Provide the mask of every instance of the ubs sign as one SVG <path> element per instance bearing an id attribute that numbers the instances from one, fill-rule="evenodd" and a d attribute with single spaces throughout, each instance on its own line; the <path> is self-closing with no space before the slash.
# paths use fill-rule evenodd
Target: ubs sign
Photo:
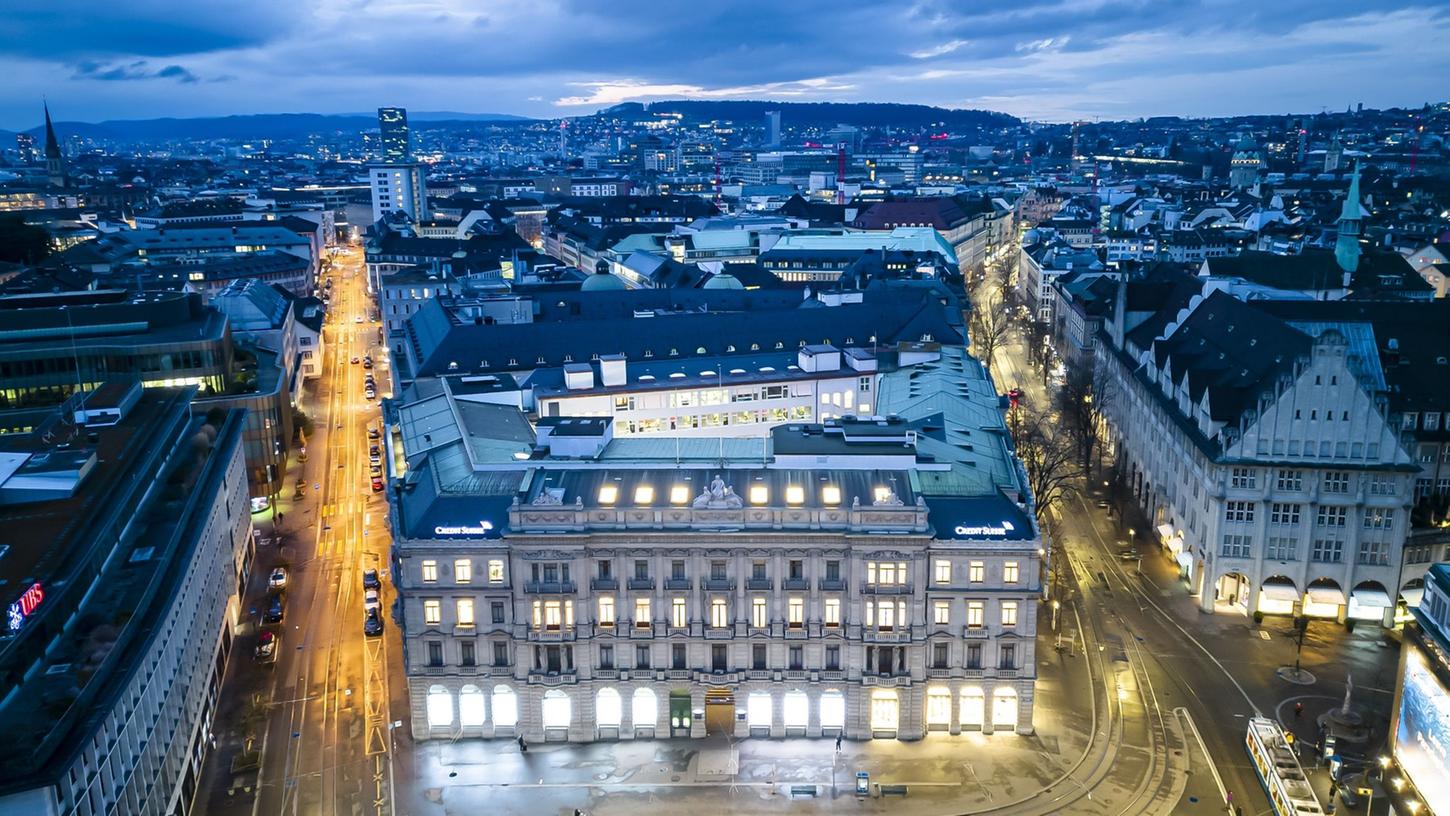
<path id="1" fill-rule="evenodd" d="M 35 582 L 8 609 L 8 630 L 14 632 L 19 630 L 28 616 L 43 602 L 44 594 L 41 582 Z"/>

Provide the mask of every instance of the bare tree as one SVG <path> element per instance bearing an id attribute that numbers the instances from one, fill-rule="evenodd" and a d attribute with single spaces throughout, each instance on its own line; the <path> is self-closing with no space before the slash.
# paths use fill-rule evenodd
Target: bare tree
<path id="1" fill-rule="evenodd" d="M 1058 407 L 1063 427 L 1077 447 L 1081 465 L 1085 473 L 1091 473 L 1094 458 L 1099 456 L 1103 439 L 1106 434 L 1107 413 L 1115 393 L 1115 387 L 1104 365 L 1078 365 L 1069 368 L 1062 387 L 1057 396 Z"/>
<path id="2" fill-rule="evenodd" d="M 969 327 L 969 337 L 973 351 L 978 358 L 992 371 L 995 353 L 1005 344 L 1009 330 L 1009 323 L 1006 311 L 1000 299 L 990 293 L 979 303 L 973 301 Z"/>
<path id="3" fill-rule="evenodd" d="M 1024 330 L 1024 340 L 1027 358 L 1032 367 L 1037 369 L 1044 387 L 1048 386 L 1050 373 L 1054 356 L 1054 350 L 1051 342 L 1050 325 L 1033 319 L 1026 326 Z"/>
<path id="4" fill-rule="evenodd" d="M 1026 468 L 1029 487 L 1036 503 L 1035 510 L 1039 520 L 1044 519 L 1056 506 L 1075 492 L 1077 484 L 1085 473 L 1079 463 L 1077 447 L 1069 436 L 1059 428 L 1052 415 L 1045 413 L 1028 413 L 1024 406 L 1013 410 L 1025 412 L 1015 420 L 1016 452 Z"/>

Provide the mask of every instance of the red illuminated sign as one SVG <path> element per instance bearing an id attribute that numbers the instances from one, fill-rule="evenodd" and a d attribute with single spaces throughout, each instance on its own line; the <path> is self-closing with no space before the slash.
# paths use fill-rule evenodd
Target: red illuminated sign
<path id="1" fill-rule="evenodd" d="M 8 611 L 8 624 L 11 631 L 19 630 L 24 621 L 43 601 L 44 595 L 42 584 L 37 581 L 27 589 L 18 600 L 11 604 Z"/>

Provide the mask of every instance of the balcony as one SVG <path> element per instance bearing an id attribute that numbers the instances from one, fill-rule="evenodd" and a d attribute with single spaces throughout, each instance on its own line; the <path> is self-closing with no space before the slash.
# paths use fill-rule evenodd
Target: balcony
<path id="1" fill-rule="evenodd" d="M 788 669 L 784 671 L 784 679 L 791 681 L 808 681 L 810 672 L 808 670 L 800 669 Z"/>
<path id="2" fill-rule="evenodd" d="M 611 667 L 607 668 L 599 668 L 594 670 L 593 675 L 595 679 L 617 679 L 619 674 L 618 669 Z"/>
<path id="3" fill-rule="evenodd" d="M 769 591 L 773 589 L 773 582 L 768 578 L 751 578 L 746 580 L 746 589 L 752 591 Z"/>
<path id="4" fill-rule="evenodd" d="M 654 579 L 649 577 L 641 578 L 630 578 L 627 583 L 627 588 L 632 591 L 652 591 L 655 587 L 655 583 Z"/>
<path id="5" fill-rule="evenodd" d="M 845 591 L 846 583 L 843 579 L 821 579 L 818 583 L 818 588 L 822 591 Z"/>
<path id="6" fill-rule="evenodd" d="M 1019 670 L 1015 668 L 999 668 L 996 673 L 997 678 L 1002 679 L 1013 679 L 1018 677 Z"/>
<path id="7" fill-rule="evenodd" d="M 963 670 L 963 674 L 964 678 L 971 679 L 979 679 L 984 677 L 984 670 L 976 667 L 969 667 Z"/>
<path id="8" fill-rule="evenodd" d="M 687 578 L 669 578 L 664 581 L 664 589 L 672 591 L 688 591 L 692 589 L 692 582 Z"/>
<path id="9" fill-rule="evenodd" d="M 841 669 L 825 669 L 820 672 L 820 679 L 823 681 L 843 681 L 847 678 L 845 671 Z"/>
<path id="10" fill-rule="evenodd" d="M 746 680 L 773 680 L 773 672 L 768 669 L 750 669 L 745 672 Z"/>
<path id="11" fill-rule="evenodd" d="M 641 625 L 629 625 L 629 637 L 635 639 L 650 639 L 654 636 L 653 627 L 649 624 Z"/>
<path id="12" fill-rule="evenodd" d="M 720 592 L 731 592 L 735 590 L 736 584 L 734 580 L 726 578 L 721 579 L 713 578 L 702 579 L 702 585 L 705 591 Z"/>
<path id="13" fill-rule="evenodd" d="M 536 642 L 553 642 L 572 641 L 576 639 L 576 634 L 573 627 L 562 627 L 550 628 L 546 627 L 537 629 L 531 627 L 528 631 L 528 640 Z"/>
<path id="14" fill-rule="evenodd" d="M 971 626 L 969 625 L 964 627 L 962 637 L 970 639 L 986 639 L 990 637 L 990 632 L 984 626 Z"/>
<path id="15" fill-rule="evenodd" d="M 528 676 L 528 683 L 549 686 L 555 686 L 567 684 L 574 684 L 578 682 L 577 671 L 550 672 L 539 670 L 532 670 Z"/>
<path id="16" fill-rule="evenodd" d="M 905 643 L 911 641 L 912 635 L 910 627 L 897 627 L 889 630 L 874 628 L 867 628 L 863 630 L 864 639 L 869 642 L 880 643 Z"/>
<path id="17" fill-rule="evenodd" d="M 861 594 L 878 595 L 908 595 L 914 593 L 914 585 L 910 584 L 880 584 L 862 583 L 860 590 Z"/>
<path id="18" fill-rule="evenodd" d="M 783 581 L 783 589 L 787 591 L 808 591 L 810 585 L 809 580 L 804 578 L 788 578 Z"/>
<path id="19" fill-rule="evenodd" d="M 927 677 L 933 679 L 941 679 L 950 678 L 953 673 L 953 669 L 946 667 L 932 667 L 927 669 Z"/>
<path id="20" fill-rule="evenodd" d="M 618 579 L 612 578 L 595 578 L 590 581 L 591 590 L 598 592 L 606 592 L 617 591 L 619 587 Z"/>
<path id="21" fill-rule="evenodd" d="M 671 669 L 665 672 L 666 679 L 671 680 L 691 680 L 693 677 L 693 671 L 688 669 Z"/>
<path id="22" fill-rule="evenodd" d="M 807 629 L 802 625 L 787 625 L 784 629 L 784 636 L 786 640 L 799 639 L 806 639 L 808 635 Z"/>
<path id="23" fill-rule="evenodd" d="M 529 581 L 524 583 L 524 592 L 530 594 L 547 594 L 556 595 L 569 594 L 577 594 L 577 585 L 571 581 Z"/>
<path id="24" fill-rule="evenodd" d="M 708 640 L 727 640 L 733 638 L 734 634 L 734 627 L 709 627 L 704 629 L 704 637 Z"/>

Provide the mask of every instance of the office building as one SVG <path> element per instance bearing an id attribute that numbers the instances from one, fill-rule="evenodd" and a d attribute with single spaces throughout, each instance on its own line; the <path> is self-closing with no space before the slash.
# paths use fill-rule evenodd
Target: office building
<path id="1" fill-rule="evenodd" d="M 373 165 L 368 168 L 372 200 L 372 223 L 402 214 L 412 223 L 429 220 L 430 216 L 427 206 L 427 192 L 426 181 L 423 166 L 413 163 L 402 162 Z"/>
<path id="2" fill-rule="evenodd" d="M 242 412 L 219 410 L 202 417 L 192 411 L 193 388 L 144 389 L 137 383 L 108 383 L 50 416 L 34 433 L 0 438 L 0 523 L 7 531 L 0 553 L 0 602 L 9 610 L 0 641 L 0 728 L 12 736 L 0 746 L 0 814 L 189 814 L 202 763 L 212 744 L 214 710 L 239 620 L 254 547 L 241 445 Z"/>
<path id="3" fill-rule="evenodd" d="M 617 438 L 610 418 L 545 417 L 532 424 L 513 406 L 470 402 L 434 389 L 397 408 L 384 437 L 405 467 L 391 472 L 394 575 L 399 589 L 413 735 L 420 740 L 523 736 L 532 741 L 727 736 L 830 736 L 916 739 L 938 732 L 1032 733 L 1041 545 L 1022 469 L 1010 450 L 1000 399 L 980 364 L 953 346 L 937 360 L 882 375 L 875 416 L 778 425 L 766 439 Z"/>
<path id="4" fill-rule="evenodd" d="M 765 112 L 765 146 L 772 149 L 781 147 L 781 112 L 777 110 Z"/>
<path id="5" fill-rule="evenodd" d="M 382 107 L 377 110 L 383 161 L 389 163 L 405 163 L 411 160 L 410 135 L 406 109 L 393 107 Z"/>

